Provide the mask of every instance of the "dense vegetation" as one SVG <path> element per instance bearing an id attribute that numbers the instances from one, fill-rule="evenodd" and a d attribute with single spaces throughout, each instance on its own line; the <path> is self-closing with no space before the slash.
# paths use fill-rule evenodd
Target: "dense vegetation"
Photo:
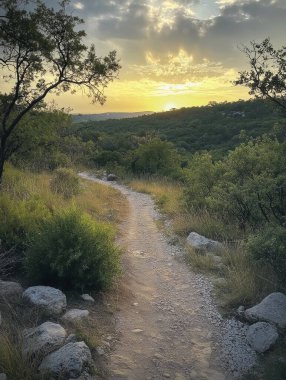
<path id="1" fill-rule="evenodd" d="M 174 144 L 181 154 L 188 156 L 200 151 L 211 150 L 215 158 L 222 158 L 229 150 L 234 148 L 245 139 L 261 136 L 262 134 L 271 132 L 274 124 L 285 119 L 273 105 L 265 101 L 264 100 L 241 101 L 230 103 L 212 103 L 207 106 L 186 108 L 129 119 L 79 123 L 74 124 L 75 135 L 79 136 L 85 141 L 93 141 L 100 152 L 110 152 L 113 161 L 120 163 L 127 154 L 131 150 L 141 141 L 151 136 L 157 136 Z M 113 152 L 120 155 L 113 157 Z"/>

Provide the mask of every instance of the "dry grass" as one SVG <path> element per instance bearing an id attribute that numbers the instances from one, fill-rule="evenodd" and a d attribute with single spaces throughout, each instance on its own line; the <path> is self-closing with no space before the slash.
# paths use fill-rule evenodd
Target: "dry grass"
<path id="1" fill-rule="evenodd" d="M 82 180 L 82 190 L 80 194 L 70 199 L 66 199 L 59 194 L 53 193 L 50 188 L 51 175 L 47 173 L 36 174 L 28 171 L 21 171 L 8 165 L 4 177 L 4 183 L 3 190 L 16 199 L 27 199 L 34 195 L 42 200 L 49 210 L 54 211 L 73 205 L 77 205 L 81 209 L 87 212 L 99 220 L 111 223 L 115 225 L 119 223 L 124 218 L 128 212 L 128 204 L 124 196 L 118 191 L 112 188 L 86 180 Z"/>
<path id="2" fill-rule="evenodd" d="M 212 272 L 217 270 L 216 262 L 212 256 L 201 252 L 197 252 L 197 251 L 191 248 L 187 248 L 187 253 L 186 258 L 188 263 L 193 267 L 201 271 L 203 271 Z"/>
<path id="3" fill-rule="evenodd" d="M 224 280 L 217 284 L 218 293 L 220 296 L 222 306 L 229 308 L 236 307 L 242 304 L 245 305 L 251 305 L 261 300 L 265 296 L 279 288 L 277 279 L 271 268 L 253 261 L 243 247 L 238 245 L 237 247 L 233 247 L 225 250 L 222 257 L 225 265 Z"/>

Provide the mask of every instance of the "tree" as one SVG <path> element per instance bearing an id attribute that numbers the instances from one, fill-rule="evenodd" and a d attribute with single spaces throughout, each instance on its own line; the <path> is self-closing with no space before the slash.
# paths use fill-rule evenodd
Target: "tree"
<path id="1" fill-rule="evenodd" d="M 240 77 L 235 82 L 236 85 L 244 85 L 250 88 L 249 93 L 257 97 L 271 100 L 286 112 L 286 46 L 276 50 L 271 43 L 269 38 L 267 38 L 259 44 L 254 41 L 251 42 L 249 47 L 244 46 L 242 50 L 249 59 L 250 67 L 249 71 L 240 72 Z"/>
<path id="2" fill-rule="evenodd" d="M 31 110 L 42 107 L 45 97 L 50 93 L 58 94 L 69 91 L 73 93 L 79 88 L 84 89 L 93 102 L 98 102 L 103 104 L 105 100 L 104 88 L 115 78 L 120 66 L 114 50 L 104 57 L 97 57 L 94 45 L 87 47 L 83 42 L 86 33 L 78 28 L 84 21 L 66 12 L 70 0 L 63 0 L 59 2 L 57 9 L 47 7 L 42 0 L 0 0 L 0 68 L 7 87 L 6 93 L 2 93 L 0 99 L 0 184 L 2 179 L 4 164 L 9 156 L 9 140 L 12 133 Z"/>

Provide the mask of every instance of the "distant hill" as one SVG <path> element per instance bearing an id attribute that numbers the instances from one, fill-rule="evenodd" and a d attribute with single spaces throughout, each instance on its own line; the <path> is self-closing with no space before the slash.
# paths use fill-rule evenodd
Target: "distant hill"
<path id="1" fill-rule="evenodd" d="M 75 133 L 79 135 L 85 140 L 101 141 L 105 150 L 122 151 L 134 136 L 144 136 L 148 134 L 156 134 L 162 139 L 172 142 L 182 153 L 189 154 L 205 150 L 212 151 L 215 157 L 220 158 L 229 150 L 239 145 L 242 141 L 241 131 L 243 131 L 243 139 L 260 136 L 271 131 L 275 123 L 281 121 L 286 125 L 286 116 L 282 114 L 267 101 L 255 99 L 247 101 L 240 101 L 229 103 L 213 103 L 207 106 L 186 108 L 121 120 L 92 121 L 74 124 Z"/>
<path id="2" fill-rule="evenodd" d="M 113 112 L 109 113 L 89 114 L 78 114 L 72 115 L 73 122 L 77 123 L 77 122 L 98 121 L 108 120 L 125 119 L 139 117 L 145 115 L 149 115 L 154 113 L 151 111 L 145 111 L 143 112 L 130 112 L 132 113 L 124 112 Z"/>

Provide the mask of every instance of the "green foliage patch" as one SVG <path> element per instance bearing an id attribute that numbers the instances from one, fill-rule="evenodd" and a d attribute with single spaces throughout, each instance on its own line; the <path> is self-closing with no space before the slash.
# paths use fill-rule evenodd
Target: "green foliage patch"
<path id="1" fill-rule="evenodd" d="M 111 285 L 112 278 L 119 272 L 119 252 L 113 242 L 114 236 L 114 230 L 109 226 L 103 223 L 96 222 L 88 215 L 76 209 L 72 208 L 57 214 L 52 218 L 46 221 L 38 233 L 34 235 L 31 245 L 26 254 L 26 267 L 28 275 L 33 283 L 42 284 L 47 284 L 67 289 L 72 289 L 81 291 L 86 290 L 98 290 L 106 288 Z"/>

